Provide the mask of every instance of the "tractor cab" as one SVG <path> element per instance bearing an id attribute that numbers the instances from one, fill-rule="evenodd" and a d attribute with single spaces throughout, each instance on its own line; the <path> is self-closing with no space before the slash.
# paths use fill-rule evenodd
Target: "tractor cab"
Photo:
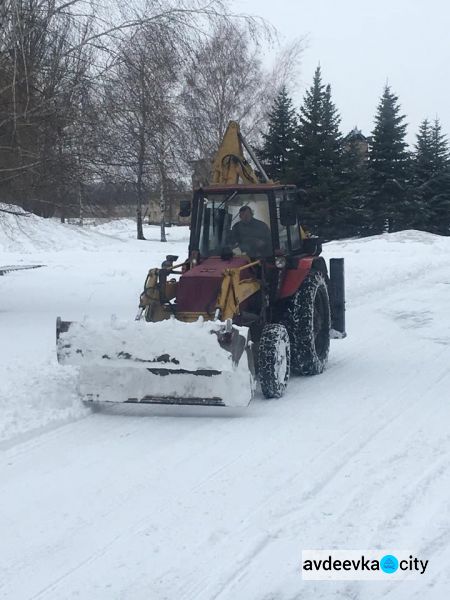
<path id="1" fill-rule="evenodd" d="M 197 190 L 194 195 L 191 220 L 190 253 L 195 253 L 200 260 L 214 256 L 227 258 L 233 256 L 246 255 L 250 258 L 271 260 L 276 256 L 288 256 L 297 255 L 303 252 L 303 240 L 305 236 L 300 225 L 298 213 L 298 193 L 295 186 L 286 186 L 274 184 L 257 184 L 259 185 L 217 186 Z"/>

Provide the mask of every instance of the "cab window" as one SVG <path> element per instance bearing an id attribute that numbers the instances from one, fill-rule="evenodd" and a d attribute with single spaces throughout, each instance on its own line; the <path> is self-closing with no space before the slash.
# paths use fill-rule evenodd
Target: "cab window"
<path id="1" fill-rule="evenodd" d="M 276 206 L 280 249 L 287 253 L 299 250 L 301 246 L 301 239 L 298 221 L 296 225 L 287 226 L 281 225 L 280 220 L 280 204 L 284 197 L 283 191 L 276 192 Z M 287 195 L 288 200 L 295 202 L 297 197 L 293 193 Z"/>

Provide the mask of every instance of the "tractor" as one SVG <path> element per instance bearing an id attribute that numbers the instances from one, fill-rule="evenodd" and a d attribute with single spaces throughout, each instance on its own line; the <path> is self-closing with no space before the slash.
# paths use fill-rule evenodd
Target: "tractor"
<path id="1" fill-rule="evenodd" d="M 307 376 L 321 374 L 327 365 L 331 337 L 345 338 L 344 264 L 341 258 L 330 259 L 330 270 L 322 256 L 321 240 L 307 232 L 301 222 L 303 193 L 294 186 L 271 181 L 235 122 L 230 122 L 213 162 L 210 184 L 195 190 L 191 200 L 180 203 L 180 217 L 190 217 L 190 237 L 187 258 L 179 262 L 176 255 L 168 255 L 160 268 L 151 268 L 147 274 L 134 327 L 129 324 L 117 327 L 112 334 L 86 324 L 75 324 L 59 320 L 57 327 L 59 362 L 83 366 L 82 396 L 90 401 L 229 406 L 246 406 L 253 396 L 257 379 L 264 398 L 280 398 L 286 390 L 291 374 Z M 254 169 L 245 157 L 244 147 L 254 164 Z"/>

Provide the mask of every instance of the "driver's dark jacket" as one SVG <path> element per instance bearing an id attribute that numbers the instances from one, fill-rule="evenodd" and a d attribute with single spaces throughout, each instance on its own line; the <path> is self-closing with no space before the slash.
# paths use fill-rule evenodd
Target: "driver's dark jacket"
<path id="1" fill-rule="evenodd" d="M 235 246 L 236 244 L 240 247 L 241 251 L 252 256 L 269 256 L 273 254 L 272 247 L 272 243 L 270 231 L 267 225 L 263 221 L 253 218 L 248 222 L 240 221 L 232 227 L 231 236 L 232 245 Z"/>

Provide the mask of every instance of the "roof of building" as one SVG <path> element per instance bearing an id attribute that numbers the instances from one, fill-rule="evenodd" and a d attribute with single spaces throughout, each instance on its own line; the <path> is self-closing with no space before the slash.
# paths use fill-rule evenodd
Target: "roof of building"
<path id="1" fill-rule="evenodd" d="M 368 141 L 368 138 L 362 134 L 361 130 L 359 129 L 355 126 L 348 134 L 345 138 L 346 141 L 354 140 L 366 142 Z"/>

